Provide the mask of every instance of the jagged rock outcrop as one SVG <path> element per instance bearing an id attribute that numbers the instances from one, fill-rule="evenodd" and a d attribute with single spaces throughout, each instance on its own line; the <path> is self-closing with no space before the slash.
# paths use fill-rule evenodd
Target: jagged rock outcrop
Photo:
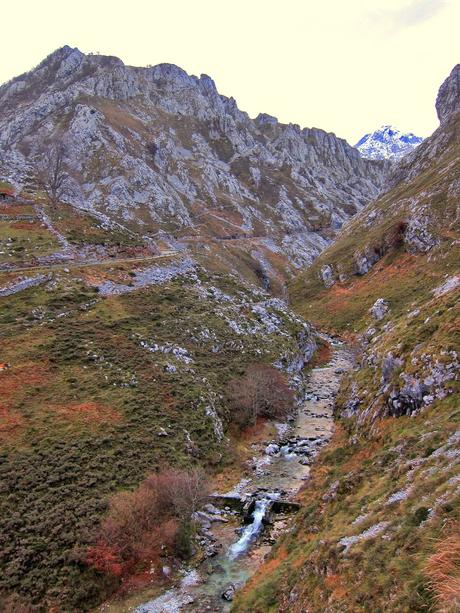
<path id="1" fill-rule="evenodd" d="M 254 120 L 238 109 L 235 100 L 219 94 L 212 79 L 206 75 L 191 76 L 177 66 L 166 64 L 143 68 L 127 67 L 119 58 L 83 54 L 77 49 L 63 47 L 52 54 L 33 70 L 0 87 L 0 174 L 17 185 L 33 183 L 34 168 L 33 160 L 56 142 L 63 143 L 67 173 L 63 200 L 104 215 L 145 235 L 153 235 L 160 230 L 170 236 L 193 236 L 240 240 L 256 237 L 262 241 L 264 250 L 278 258 L 287 256 L 296 267 L 310 262 L 328 243 L 345 221 L 376 196 L 385 184 L 386 163 L 362 159 L 357 151 L 343 140 L 321 130 L 281 124 L 273 117 L 262 113 Z"/>
<path id="2" fill-rule="evenodd" d="M 440 122 L 444 123 L 452 114 L 460 109 L 460 64 L 457 64 L 453 69 L 449 76 L 440 87 L 436 102 L 436 109 Z"/>
<path id="3" fill-rule="evenodd" d="M 349 403 L 345 402 L 343 418 L 357 419 L 358 430 L 386 415 L 398 416 L 412 414 L 454 393 L 453 383 L 458 360 L 455 335 L 443 330 L 437 319 L 446 312 L 446 319 L 454 317 L 452 304 L 459 286 L 458 261 L 458 221 L 460 217 L 460 159 L 458 154 L 460 139 L 460 118 L 458 81 L 459 71 L 458 65 L 438 91 L 437 106 L 441 124 L 435 132 L 399 164 L 397 175 L 399 179 L 395 187 L 360 212 L 343 230 L 337 240 L 322 253 L 314 264 L 294 286 L 292 291 L 298 306 L 301 296 L 309 305 L 303 314 L 316 316 L 323 325 L 328 313 L 332 327 L 336 316 L 339 325 L 351 325 L 342 312 L 349 308 L 352 316 L 365 305 L 355 331 L 362 327 L 363 367 L 376 372 L 381 386 L 371 394 L 366 383 L 366 399 L 357 393 L 358 387 L 349 388 Z M 320 312 L 310 310 L 319 284 L 323 297 Z M 323 290 L 330 288 L 329 298 Z"/>
<path id="4" fill-rule="evenodd" d="M 377 320 L 383 319 L 389 310 L 389 306 L 387 301 L 383 298 L 379 298 L 373 305 L 370 310 L 371 315 Z"/>
<path id="5" fill-rule="evenodd" d="M 388 178 L 388 185 L 393 186 L 403 181 L 409 181 L 424 171 L 430 168 L 445 151 L 453 146 L 460 138 L 458 115 L 460 108 L 460 64 L 457 64 L 440 87 L 436 100 L 436 109 L 440 123 L 439 128 L 415 150 L 410 154 L 404 157 Z M 451 182 L 450 191 L 450 199 L 457 198 L 460 191 L 460 183 L 458 179 Z"/>
<path id="6" fill-rule="evenodd" d="M 440 593 L 445 610 L 458 610 L 458 590 L 449 587 L 458 581 L 458 571 L 439 574 L 439 563 L 459 534 L 458 518 L 452 513 L 458 507 L 460 435 L 455 419 L 459 403 L 459 236 L 460 116 L 453 103 L 456 82 L 451 76 L 439 93 L 441 127 L 401 163 L 399 183 L 355 217 L 335 241 L 291 286 L 291 303 L 301 314 L 347 338 L 359 333 L 363 347 L 357 351 L 359 366 L 344 377 L 333 412 L 339 423 L 331 445 L 313 467 L 300 499 L 304 510 L 296 517 L 295 526 L 244 591 L 235 597 L 234 613 L 269 610 L 318 613 L 366 610 L 436 610 Z M 377 591 L 369 577 L 384 578 Z M 444 592 L 446 576 L 453 581 Z M 408 592 L 408 583 L 418 587 Z M 344 271 L 349 278 L 340 281 Z"/>

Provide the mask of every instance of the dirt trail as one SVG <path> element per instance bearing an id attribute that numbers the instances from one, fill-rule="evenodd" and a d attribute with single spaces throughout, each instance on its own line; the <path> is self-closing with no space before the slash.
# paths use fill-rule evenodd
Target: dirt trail
<path id="1" fill-rule="evenodd" d="M 34 266 L 22 266 L 16 267 L 12 266 L 8 268 L 0 268 L 0 272 L 8 273 L 25 272 L 29 272 L 45 270 L 57 270 L 67 268 L 69 269 L 85 267 L 115 265 L 123 263 L 128 263 L 147 262 L 168 257 L 173 257 L 179 255 L 183 252 L 170 250 L 157 255 L 123 258 L 92 259 L 90 260 L 64 260 L 58 263 L 33 265 Z"/>

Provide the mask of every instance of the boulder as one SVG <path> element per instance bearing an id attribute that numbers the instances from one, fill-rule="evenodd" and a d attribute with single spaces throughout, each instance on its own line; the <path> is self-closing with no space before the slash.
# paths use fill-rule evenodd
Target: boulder
<path id="1" fill-rule="evenodd" d="M 232 601 L 234 598 L 236 590 L 235 585 L 231 582 L 226 588 L 222 594 L 222 599 L 226 600 L 227 601 Z"/>
<path id="2" fill-rule="evenodd" d="M 371 315 L 377 320 L 382 320 L 385 316 L 389 310 L 389 306 L 386 300 L 380 297 L 373 305 L 370 310 Z"/>
<path id="3" fill-rule="evenodd" d="M 334 275 L 333 271 L 330 265 L 323 265 L 320 271 L 320 277 L 325 287 L 327 288 L 331 287 L 334 283 L 335 282 Z"/>
<path id="4" fill-rule="evenodd" d="M 270 443 L 265 449 L 265 454 L 271 456 L 275 455 L 275 454 L 279 453 L 280 449 L 279 445 L 274 443 Z"/>

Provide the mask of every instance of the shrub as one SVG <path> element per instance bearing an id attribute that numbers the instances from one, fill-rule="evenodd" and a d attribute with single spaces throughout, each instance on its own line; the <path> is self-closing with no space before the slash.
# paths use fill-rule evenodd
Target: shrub
<path id="1" fill-rule="evenodd" d="M 0 610 L 3 613 L 33 613 L 38 610 L 30 604 L 18 594 L 2 595 L 0 592 Z"/>
<path id="2" fill-rule="evenodd" d="M 429 509 L 426 507 L 421 507 L 417 508 L 413 515 L 411 519 L 412 523 L 417 526 L 419 525 L 428 518 L 429 514 Z"/>
<path id="3" fill-rule="evenodd" d="M 262 364 L 253 364 L 248 367 L 244 376 L 233 380 L 228 385 L 227 392 L 233 412 L 234 419 L 239 425 L 244 426 L 250 423 L 256 423 L 257 417 L 281 418 L 287 415 L 294 407 L 294 394 L 287 384 L 286 379 L 281 372 L 270 366 Z"/>
<path id="4" fill-rule="evenodd" d="M 88 548 L 86 562 L 100 572 L 117 577 L 128 574 L 134 570 L 142 563 L 158 560 L 161 555 L 167 554 L 188 557 L 192 549 L 193 529 L 193 515 L 204 503 L 208 493 L 203 474 L 200 470 L 182 470 L 168 469 L 149 476 L 134 491 L 118 493 L 110 499 L 108 513 L 98 529 L 92 545 Z"/>

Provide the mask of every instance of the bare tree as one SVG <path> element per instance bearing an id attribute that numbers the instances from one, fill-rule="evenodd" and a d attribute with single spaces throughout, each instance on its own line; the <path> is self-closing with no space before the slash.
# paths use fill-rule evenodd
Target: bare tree
<path id="1" fill-rule="evenodd" d="M 56 205 L 63 196 L 65 184 L 68 178 L 68 175 L 65 170 L 64 163 L 65 151 L 63 145 L 55 145 L 50 148 L 35 161 L 34 168 L 37 182 L 39 186 L 46 194 L 52 205 Z"/>
<path id="2" fill-rule="evenodd" d="M 176 516 L 185 521 L 189 521 L 194 513 L 204 504 L 209 492 L 204 473 L 201 469 L 178 470 L 172 469 L 162 473 L 162 488 L 165 495 L 169 498 L 170 504 L 174 510 Z"/>
<path id="3" fill-rule="evenodd" d="M 237 422 L 243 425 L 250 423 L 255 424 L 258 416 L 273 418 L 280 418 L 289 413 L 294 408 L 294 395 L 282 373 L 278 370 L 268 365 L 262 364 L 253 364 L 248 367 L 244 376 L 230 381 L 227 390 L 228 396 Z"/>

